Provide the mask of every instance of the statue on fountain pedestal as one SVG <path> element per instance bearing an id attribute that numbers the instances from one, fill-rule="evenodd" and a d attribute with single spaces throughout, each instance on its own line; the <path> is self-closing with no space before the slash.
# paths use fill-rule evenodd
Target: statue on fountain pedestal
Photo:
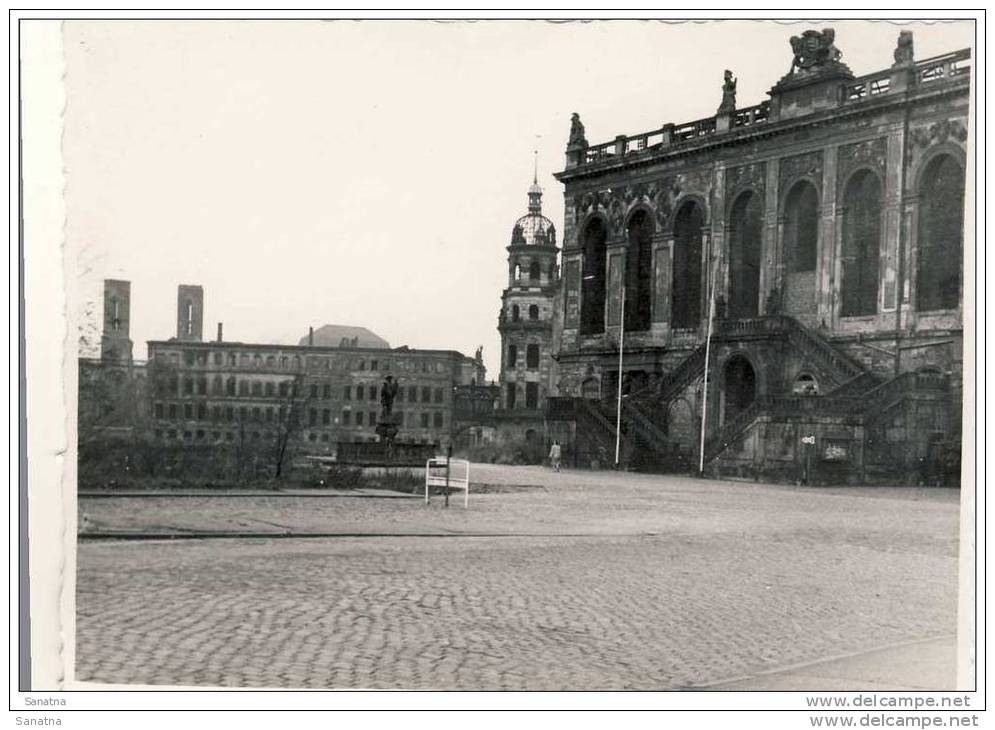
<path id="1" fill-rule="evenodd" d="M 392 375 L 387 375 L 381 387 L 380 396 L 380 401 L 382 409 L 381 415 L 385 417 L 392 415 L 392 406 L 398 391 L 398 386 Z"/>
<path id="2" fill-rule="evenodd" d="M 399 418 L 392 413 L 393 404 L 398 392 L 398 384 L 391 375 L 387 375 L 381 387 L 380 395 L 381 411 L 376 430 L 382 442 L 386 444 L 388 459 L 392 454 L 393 443 L 398 433 Z"/>

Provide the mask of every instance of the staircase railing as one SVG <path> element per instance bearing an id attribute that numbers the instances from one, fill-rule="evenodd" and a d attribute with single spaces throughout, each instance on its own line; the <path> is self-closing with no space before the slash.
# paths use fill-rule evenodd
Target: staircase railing
<path id="1" fill-rule="evenodd" d="M 717 324 L 716 334 L 721 337 L 737 337 L 768 336 L 776 334 L 786 334 L 790 342 L 810 356 L 820 361 L 823 366 L 841 373 L 848 378 L 852 378 L 864 372 L 864 368 L 857 362 L 838 350 L 833 345 L 789 315 L 769 315 L 759 317 L 727 319 L 720 320 Z"/>
<path id="2" fill-rule="evenodd" d="M 578 412 L 587 416 L 592 420 L 608 435 L 614 437 L 616 433 L 616 425 L 608 420 L 599 408 L 599 401 L 584 399 L 578 399 Z"/>
<path id="3" fill-rule="evenodd" d="M 836 396 L 834 397 L 859 395 L 865 393 L 881 384 L 881 379 L 869 371 L 860 373 L 860 374 L 846 381 L 826 395 Z"/>
<path id="4" fill-rule="evenodd" d="M 633 425 L 643 438 L 647 445 L 657 451 L 664 452 L 671 450 L 670 437 L 646 415 L 635 403 L 623 400 L 622 412 L 623 418 Z"/>
<path id="5" fill-rule="evenodd" d="M 772 415 L 787 416 L 811 414 L 819 414 L 839 416 L 850 416 L 859 415 L 865 411 L 866 402 L 863 397 L 838 397 L 834 395 L 825 396 L 772 396 L 764 399 L 764 411 Z"/>
<path id="6" fill-rule="evenodd" d="M 667 401 L 677 392 L 693 381 L 696 376 L 702 374 L 705 348 L 703 344 L 698 346 L 693 350 L 672 370 L 659 379 L 636 390 L 630 391 L 625 397 L 634 402 L 648 402 Z"/>
<path id="7" fill-rule="evenodd" d="M 864 404 L 864 411 L 870 413 L 882 413 L 899 401 L 908 393 L 917 389 L 918 382 L 917 374 L 913 372 L 904 372 L 865 393 L 861 398 Z"/>
<path id="8" fill-rule="evenodd" d="M 823 365 L 842 373 L 847 377 L 852 378 L 864 372 L 864 368 L 848 356 L 842 353 L 829 343 L 796 320 L 787 316 L 782 316 L 787 326 L 789 341 L 814 358 L 821 360 Z"/>
<path id="9" fill-rule="evenodd" d="M 727 422 L 715 433 L 706 439 L 704 453 L 706 463 L 711 460 L 720 453 L 746 429 L 760 414 L 762 410 L 762 401 L 766 399 L 759 398 L 752 403 Z"/>
<path id="10" fill-rule="evenodd" d="M 721 319 L 716 322 L 716 335 L 740 337 L 751 336 L 767 336 L 784 332 L 788 325 L 786 317 L 779 315 L 769 315 L 747 318 L 731 318 Z"/>
<path id="11" fill-rule="evenodd" d="M 695 380 L 704 371 L 705 353 L 705 345 L 699 345 L 673 370 L 665 376 L 660 385 L 657 400 L 661 402 L 668 401 Z"/>

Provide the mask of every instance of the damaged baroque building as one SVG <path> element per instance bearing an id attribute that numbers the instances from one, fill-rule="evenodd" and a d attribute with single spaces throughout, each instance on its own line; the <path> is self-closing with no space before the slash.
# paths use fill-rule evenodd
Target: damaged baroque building
<path id="1" fill-rule="evenodd" d="M 971 60 L 969 49 L 915 61 L 911 32 L 900 33 L 891 66 L 857 78 L 844 63 L 832 28 L 792 37 L 790 71 L 771 88 L 768 99 L 754 106 L 736 107 L 736 78 L 727 70 L 716 116 L 589 145 L 579 115 L 574 115 L 564 170 L 555 176 L 566 187 L 561 282 L 557 288 L 554 359 L 545 424 L 547 441 L 559 437 L 575 465 L 609 460 L 615 448 L 617 409 L 621 403 L 621 465 L 783 480 L 831 483 L 897 480 L 956 483 L 959 478 L 963 365 L 964 273 L 964 212 Z"/>

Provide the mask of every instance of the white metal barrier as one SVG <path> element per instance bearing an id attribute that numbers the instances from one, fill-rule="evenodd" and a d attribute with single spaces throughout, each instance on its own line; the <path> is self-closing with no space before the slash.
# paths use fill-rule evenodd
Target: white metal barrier
<path id="1" fill-rule="evenodd" d="M 425 504 L 429 503 L 430 487 L 439 487 L 464 491 L 464 508 L 468 508 L 468 502 L 470 478 L 470 462 L 463 459 L 449 459 L 447 468 L 447 457 L 439 456 L 426 461 L 425 482 Z"/>

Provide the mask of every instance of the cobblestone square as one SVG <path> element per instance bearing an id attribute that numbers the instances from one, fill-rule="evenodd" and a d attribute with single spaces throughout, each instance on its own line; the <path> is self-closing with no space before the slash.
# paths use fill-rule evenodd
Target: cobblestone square
<path id="1" fill-rule="evenodd" d="M 904 488 L 802 488 L 657 476 L 474 465 L 476 481 L 523 487 L 471 496 L 470 509 L 442 509 L 441 500 L 277 496 L 79 499 L 89 522 L 104 531 L 218 535 L 250 528 L 272 537 L 160 540 L 81 540 L 78 553 L 76 679 L 89 682 L 236 687 L 504 690 L 671 690 L 705 686 L 805 662 L 955 634 L 959 491 Z"/>

